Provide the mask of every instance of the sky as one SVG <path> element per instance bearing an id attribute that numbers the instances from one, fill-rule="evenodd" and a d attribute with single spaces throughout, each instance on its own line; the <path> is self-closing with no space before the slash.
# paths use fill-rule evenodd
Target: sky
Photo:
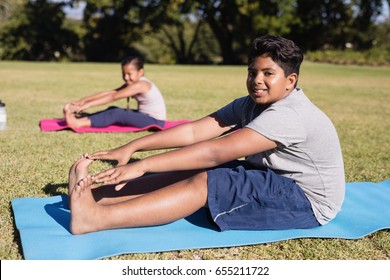
<path id="1" fill-rule="evenodd" d="M 66 13 L 68 17 L 76 19 L 82 19 L 83 15 L 83 11 L 86 5 L 86 3 L 84 2 L 82 2 L 78 4 L 73 8 L 68 7 L 64 8 L 64 12 Z"/>
<path id="2" fill-rule="evenodd" d="M 383 14 L 378 20 L 379 22 L 384 21 L 387 19 L 388 20 L 390 20 L 390 15 L 389 17 L 390 12 L 389 9 L 389 5 L 387 5 L 386 1 L 382 1 L 385 3 L 383 5 L 384 9 Z"/>

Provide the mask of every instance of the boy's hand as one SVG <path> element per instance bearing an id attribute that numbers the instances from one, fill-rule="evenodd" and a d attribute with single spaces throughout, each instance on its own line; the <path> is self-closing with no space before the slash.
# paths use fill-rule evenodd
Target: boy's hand
<path id="1" fill-rule="evenodd" d="M 89 155 L 87 155 L 87 158 L 94 160 L 114 160 L 118 161 L 117 167 L 118 166 L 127 164 L 131 156 L 132 155 L 127 155 L 124 151 L 119 148 L 107 151 L 99 151 Z"/>
<path id="2" fill-rule="evenodd" d="M 118 185 L 114 188 L 118 191 L 129 181 L 136 178 L 143 176 L 144 172 L 139 168 L 137 168 L 137 164 L 127 164 L 129 165 L 124 165 L 103 171 L 93 176 L 92 175 L 92 180 L 97 183 L 112 184 L 116 184 Z"/>

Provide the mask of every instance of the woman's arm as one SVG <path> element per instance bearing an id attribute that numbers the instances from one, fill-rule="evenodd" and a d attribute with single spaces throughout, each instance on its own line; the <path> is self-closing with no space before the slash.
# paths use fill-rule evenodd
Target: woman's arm
<path id="1" fill-rule="evenodd" d="M 80 113 L 86 109 L 84 105 L 87 103 L 97 99 L 103 98 L 104 96 L 115 93 L 118 90 L 105 90 L 107 91 L 103 91 L 95 93 L 89 96 L 87 96 L 75 101 L 72 101 L 68 103 L 64 106 L 64 110 L 66 108 L 68 108 L 73 112 Z"/>
<path id="2" fill-rule="evenodd" d="M 146 93 L 150 90 L 151 86 L 150 82 L 144 81 L 139 81 L 129 85 L 124 85 L 117 89 L 108 91 L 100 92 L 95 94 L 79 100 L 79 105 L 78 112 L 82 112 L 89 108 L 98 106 L 110 103 L 117 100 L 133 96 L 141 93 Z"/>
<path id="3" fill-rule="evenodd" d="M 79 100 L 78 101 L 81 105 L 86 103 L 87 102 L 91 102 L 91 101 L 99 99 L 107 95 L 109 95 L 116 92 L 118 90 L 107 90 L 105 91 L 100 92 L 93 94 L 93 95 L 82 98 Z"/>

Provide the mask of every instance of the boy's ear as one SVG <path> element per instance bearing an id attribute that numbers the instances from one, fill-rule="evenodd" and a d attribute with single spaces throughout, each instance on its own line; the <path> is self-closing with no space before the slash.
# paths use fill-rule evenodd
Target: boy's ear
<path id="1" fill-rule="evenodd" d="M 289 75 L 287 79 L 288 80 L 287 87 L 286 89 L 289 90 L 295 89 L 294 88 L 298 80 L 298 75 L 295 73 L 293 73 Z"/>

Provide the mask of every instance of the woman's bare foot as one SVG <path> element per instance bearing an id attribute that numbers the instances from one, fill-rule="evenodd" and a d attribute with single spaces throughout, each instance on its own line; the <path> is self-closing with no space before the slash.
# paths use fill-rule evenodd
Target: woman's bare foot
<path id="1" fill-rule="evenodd" d="M 90 159 L 85 155 L 81 155 L 83 156 L 75 162 L 72 166 L 69 171 L 68 184 L 68 194 L 70 195 L 73 189 L 77 184 L 80 180 L 88 176 L 89 174 L 88 170 L 88 166 L 94 161 Z"/>
<path id="2" fill-rule="evenodd" d="M 99 230 L 100 229 L 98 225 L 99 220 L 99 214 L 104 206 L 98 205 L 94 199 L 91 191 L 91 187 L 93 183 L 91 176 L 88 175 L 79 181 L 72 190 L 70 197 L 71 214 L 70 229 L 71 233 L 77 235 Z"/>
<path id="3" fill-rule="evenodd" d="M 68 126 L 72 128 L 78 128 L 78 124 L 77 119 L 74 115 L 72 111 L 70 110 L 69 106 L 66 106 L 64 110 L 64 114 L 65 120 Z"/>
<path id="4" fill-rule="evenodd" d="M 66 122 L 68 126 L 72 128 L 91 127 L 91 122 L 88 117 L 76 118 L 69 106 L 66 106 L 64 109 L 64 117 Z"/>

